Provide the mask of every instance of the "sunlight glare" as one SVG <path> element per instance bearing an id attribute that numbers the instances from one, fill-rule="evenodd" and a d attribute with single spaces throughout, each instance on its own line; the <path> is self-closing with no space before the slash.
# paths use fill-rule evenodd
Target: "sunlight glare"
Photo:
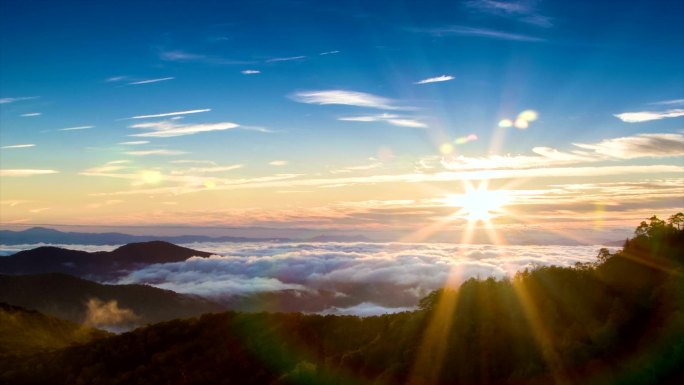
<path id="1" fill-rule="evenodd" d="M 468 215 L 469 221 L 480 221 L 487 222 L 491 219 L 493 214 L 501 210 L 502 206 L 506 203 L 507 199 L 502 191 L 492 191 L 488 190 L 486 182 L 481 182 L 476 189 L 470 184 L 466 184 L 466 192 L 463 194 L 457 194 L 449 196 L 450 205 L 461 207 L 464 213 Z"/>

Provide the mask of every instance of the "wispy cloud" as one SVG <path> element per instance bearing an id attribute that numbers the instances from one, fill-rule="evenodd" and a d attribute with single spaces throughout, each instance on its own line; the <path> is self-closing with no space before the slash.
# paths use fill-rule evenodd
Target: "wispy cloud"
<path id="1" fill-rule="evenodd" d="M 32 100 L 40 98 L 37 96 L 31 96 L 29 97 L 14 97 L 0 98 L 0 104 L 6 104 L 15 102 L 20 101 Z"/>
<path id="2" fill-rule="evenodd" d="M 161 60 L 174 62 L 195 63 L 201 63 L 213 65 L 236 65 L 253 63 L 253 61 L 237 60 L 201 54 L 191 53 L 179 50 L 175 50 L 171 51 L 161 51 L 158 56 Z"/>
<path id="3" fill-rule="evenodd" d="M 617 138 L 604 140 L 595 144 L 574 144 L 578 147 L 595 151 L 595 153 L 619 159 L 630 159 L 648 157 L 655 158 L 684 156 L 684 135 L 680 134 L 641 134 L 634 136 Z"/>
<path id="4" fill-rule="evenodd" d="M 117 82 L 122 81 L 128 78 L 127 76 L 112 76 L 114 77 L 110 77 L 104 80 L 107 82 Z"/>
<path id="5" fill-rule="evenodd" d="M 129 151 L 124 154 L 138 156 L 161 155 L 178 155 L 187 154 L 187 152 L 183 151 L 163 149 L 157 149 L 153 150 Z"/>
<path id="6" fill-rule="evenodd" d="M 510 18 L 525 23 L 547 28 L 552 27 L 553 24 L 550 17 L 539 14 L 534 7 L 534 2 L 528 1 L 506 1 L 484 0 L 472 0 L 465 2 L 465 5 L 472 10 L 478 12 L 501 17 Z"/>
<path id="7" fill-rule="evenodd" d="M 130 119 L 143 119 L 154 118 L 174 116 L 201 113 L 206 112 L 210 112 L 212 109 L 194 109 L 196 110 L 191 110 L 172 112 L 155 114 L 147 115 L 140 115 L 131 117 Z"/>
<path id="8" fill-rule="evenodd" d="M 542 167 L 548 167 L 596 162 L 610 160 L 621 160 L 641 158 L 653 158 L 674 157 L 684 155 L 684 134 L 641 134 L 633 136 L 607 139 L 595 144 L 585 144 L 577 143 L 573 145 L 582 149 L 566 152 L 548 147 L 536 147 L 532 149 L 535 155 L 492 155 L 485 157 L 470 157 L 460 156 L 445 158 L 441 160 L 442 165 L 449 170 L 486 170 L 509 169 L 524 169 Z"/>
<path id="9" fill-rule="evenodd" d="M 88 125 L 83 125 L 85 126 L 66 127 L 68 128 L 57 129 L 57 131 L 73 131 L 89 129 L 93 128 L 96 126 Z"/>
<path id="10" fill-rule="evenodd" d="M 12 149 L 27 148 L 34 147 L 37 145 L 33 144 L 18 144 L 16 145 L 9 145 L 0 147 L 2 149 Z"/>
<path id="11" fill-rule="evenodd" d="M 648 104 L 655 105 L 684 105 L 684 99 L 674 99 L 672 100 L 668 100 L 650 103 Z"/>
<path id="12" fill-rule="evenodd" d="M 483 28 L 477 28 L 465 26 L 454 25 L 440 28 L 420 29 L 414 29 L 414 31 L 428 34 L 439 37 L 452 36 L 469 36 L 513 41 L 528 42 L 543 42 L 545 39 L 533 36 Z"/>
<path id="13" fill-rule="evenodd" d="M 126 142 L 120 142 L 117 144 L 124 145 L 142 145 L 150 143 L 149 141 L 128 141 Z"/>
<path id="14" fill-rule="evenodd" d="M 402 109 L 402 107 L 396 105 L 396 101 L 383 97 L 361 92 L 341 90 L 315 90 L 313 91 L 302 91 L 291 95 L 290 98 L 301 103 L 325 105 L 346 105 L 371 108 L 379 109 L 394 110 Z"/>
<path id="15" fill-rule="evenodd" d="M 262 72 L 258 70 L 253 70 L 249 69 L 247 70 L 242 70 L 241 73 L 245 75 L 248 75 L 259 74 Z"/>
<path id="16" fill-rule="evenodd" d="M 322 56 L 334 54 L 337 54 L 341 52 L 342 51 L 336 50 L 332 50 L 334 51 L 329 51 L 320 53 L 319 55 Z"/>
<path id="17" fill-rule="evenodd" d="M 280 166 L 284 166 L 288 164 L 288 162 L 284 160 L 275 160 L 270 162 L 269 161 L 269 165 L 278 167 Z"/>
<path id="18" fill-rule="evenodd" d="M 205 164 L 214 165 L 218 164 L 214 161 L 206 160 L 193 160 L 183 159 L 181 160 L 174 160 L 170 161 L 170 163 L 177 164 Z"/>
<path id="19" fill-rule="evenodd" d="M 438 82 L 442 82 L 449 81 L 454 79 L 454 77 L 450 75 L 443 75 L 441 76 L 429 78 L 415 82 L 415 84 L 425 84 Z"/>
<path id="20" fill-rule="evenodd" d="M 380 114 L 378 115 L 348 116 L 349 117 L 339 117 L 338 120 L 342 121 L 365 122 L 385 122 L 396 126 L 414 128 L 428 128 L 427 124 L 424 123 L 418 120 L 405 117 L 399 115 L 389 114 Z"/>
<path id="21" fill-rule="evenodd" d="M 305 56 L 294 56 L 290 57 L 280 57 L 272 58 L 265 61 L 269 63 L 275 62 L 279 62 L 290 61 L 305 59 L 307 57 Z"/>
<path id="22" fill-rule="evenodd" d="M 628 112 L 618 114 L 614 114 L 614 116 L 623 121 L 629 123 L 636 123 L 662 119 L 669 118 L 673 118 L 677 117 L 684 116 L 684 109 L 671 109 L 669 110 L 656 112 L 652 111 Z"/>
<path id="23" fill-rule="evenodd" d="M 109 200 L 107 200 L 102 202 L 94 203 L 86 205 L 86 208 L 91 209 L 96 209 L 108 206 L 119 204 L 124 202 L 123 200 L 113 199 Z"/>
<path id="24" fill-rule="evenodd" d="M 7 177 L 21 177 L 41 175 L 54 174 L 59 172 L 55 170 L 45 169 L 0 169 L 0 176 Z"/>
<path id="25" fill-rule="evenodd" d="M 127 83 L 130 85 L 138 85 L 154 83 L 166 81 L 173 80 L 176 78 L 174 77 L 167 77 L 163 78 L 160 78 L 143 80 L 131 82 Z"/>
<path id="26" fill-rule="evenodd" d="M 236 170 L 245 167 L 241 164 L 236 164 L 234 165 L 221 166 L 201 167 L 193 167 L 185 169 L 179 170 L 175 170 L 171 171 L 171 175 L 193 175 L 198 174 L 217 173 Z"/>
<path id="27" fill-rule="evenodd" d="M 130 126 L 132 128 L 147 129 L 152 131 L 149 132 L 129 135 L 136 137 L 155 137 L 159 138 L 172 137 L 191 135 L 203 132 L 218 131 L 231 129 L 239 127 L 239 125 L 235 123 L 229 122 L 211 123 L 197 124 L 179 125 L 173 121 L 161 121 L 159 122 L 155 122 L 135 124 Z"/>
<path id="28" fill-rule="evenodd" d="M 25 113 L 20 115 L 22 117 L 34 117 L 42 115 L 42 113 L 38 112 L 33 112 L 29 113 Z"/>

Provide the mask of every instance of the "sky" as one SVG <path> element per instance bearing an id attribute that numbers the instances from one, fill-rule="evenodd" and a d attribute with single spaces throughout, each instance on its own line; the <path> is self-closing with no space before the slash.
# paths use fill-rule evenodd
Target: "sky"
<path id="1" fill-rule="evenodd" d="M 118 230 L 135 233 L 276 236 L 299 236 L 311 234 L 363 234 L 374 240 L 514 243 L 522 235 L 544 242 L 624 239 L 640 221 L 655 214 L 664 218 L 684 208 L 684 5 L 679 1 L 590 2 L 469 0 L 465 1 L 185 1 L 163 2 L 7 1 L 0 5 L 0 227 L 16 229 L 39 225 L 83 231 Z"/>

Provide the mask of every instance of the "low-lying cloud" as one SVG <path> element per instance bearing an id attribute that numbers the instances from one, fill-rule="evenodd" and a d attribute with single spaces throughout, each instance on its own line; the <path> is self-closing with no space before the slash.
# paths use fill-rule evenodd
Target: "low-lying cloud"
<path id="1" fill-rule="evenodd" d="M 301 311 L 366 315 L 407 310 L 417 305 L 419 300 L 431 291 L 446 285 L 457 285 L 470 278 L 505 278 L 527 268 L 549 265 L 571 266 L 578 262 L 593 262 L 599 246 L 513 246 L 391 243 L 244 243 L 240 244 L 202 243 L 185 246 L 216 253 L 210 258 L 193 257 L 184 262 L 150 265 L 132 272 L 117 282 L 121 284 L 146 284 L 183 293 L 198 295 L 228 304 L 245 303 L 251 301 L 268 301 L 277 303 L 276 307 L 270 306 L 268 310 Z"/>
<path id="2" fill-rule="evenodd" d="M 105 302 L 96 298 L 90 298 L 86 304 L 86 318 L 84 324 L 90 326 L 107 330 L 115 331 L 121 328 L 125 328 L 138 319 L 138 317 L 132 310 L 124 308 L 120 308 L 116 300 Z"/>

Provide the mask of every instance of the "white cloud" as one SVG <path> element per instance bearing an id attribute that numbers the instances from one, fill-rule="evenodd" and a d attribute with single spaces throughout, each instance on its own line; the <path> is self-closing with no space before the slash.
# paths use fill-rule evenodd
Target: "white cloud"
<path id="1" fill-rule="evenodd" d="M 328 51 L 320 53 L 319 55 L 322 56 L 334 54 L 337 54 L 341 52 L 342 51 L 336 50 L 332 50 L 334 51 Z"/>
<path id="2" fill-rule="evenodd" d="M 185 154 L 188 152 L 173 150 L 161 149 L 157 149 L 155 150 L 151 150 L 131 151 L 127 152 L 124 154 L 136 156 L 161 155 L 180 155 Z"/>
<path id="3" fill-rule="evenodd" d="M 259 74 L 262 72 L 258 70 L 242 70 L 241 73 L 245 75 L 258 74 Z"/>
<path id="4" fill-rule="evenodd" d="M 22 117 L 34 117 L 42 115 L 42 113 L 38 112 L 34 112 L 30 113 L 26 113 L 19 115 Z"/>
<path id="5" fill-rule="evenodd" d="M 14 97 L 0 98 L 0 104 L 6 104 L 15 102 L 19 101 L 32 100 L 40 98 L 37 96 L 31 96 L 29 97 Z"/>
<path id="6" fill-rule="evenodd" d="M 441 28 L 423 29 L 417 29 L 416 31 L 430 34 L 437 37 L 452 36 L 468 36 L 488 38 L 500 40 L 505 40 L 527 42 L 542 42 L 546 40 L 533 36 L 488 29 L 482 28 L 476 28 L 456 25 Z"/>
<path id="7" fill-rule="evenodd" d="M 37 146 L 34 144 L 18 144 L 16 145 L 9 145 L 0 147 L 2 149 L 10 149 L 27 148 L 33 147 Z"/>
<path id="8" fill-rule="evenodd" d="M 43 169 L 0 169 L 0 176 L 9 177 L 19 177 L 41 175 L 54 174 L 59 172 L 55 170 Z"/>
<path id="9" fill-rule="evenodd" d="M 149 129 L 153 131 L 142 133 L 129 135 L 136 137 L 155 137 L 160 138 L 173 137 L 197 134 L 202 132 L 219 131 L 231 129 L 239 127 L 239 125 L 231 122 L 209 123 L 201 124 L 179 125 L 171 121 L 161 121 L 157 122 L 135 124 L 129 127 L 134 128 Z"/>
<path id="10" fill-rule="evenodd" d="M 93 128 L 96 126 L 89 125 L 85 125 L 83 126 L 79 126 L 57 129 L 57 131 L 72 131 L 89 129 Z"/>
<path id="11" fill-rule="evenodd" d="M 338 120 L 342 121 L 365 122 L 385 122 L 393 125 L 402 127 L 419 128 L 428 128 L 427 124 L 415 119 L 408 118 L 393 114 L 381 114 L 377 115 L 350 116 L 346 117 L 339 117 Z"/>
<path id="12" fill-rule="evenodd" d="M 269 59 L 265 62 L 278 62 L 289 61 L 305 59 L 307 57 L 305 56 L 293 56 L 291 57 L 281 57 Z"/>
<path id="13" fill-rule="evenodd" d="M 191 110 L 172 112 L 155 114 L 147 115 L 140 115 L 131 117 L 130 119 L 142 119 L 155 118 L 173 116 L 192 114 L 207 112 L 211 111 L 211 109 L 194 109 L 196 110 Z"/>
<path id="14" fill-rule="evenodd" d="M 130 85 L 137 85 L 155 83 L 164 81 L 173 80 L 176 78 L 174 77 L 167 77 L 163 78 L 160 78 L 143 80 L 131 82 L 127 83 Z"/>
<path id="15" fill-rule="evenodd" d="M 623 121 L 629 123 L 636 123 L 662 119 L 669 118 L 673 118 L 677 117 L 684 116 L 684 109 L 671 109 L 665 111 L 655 112 L 651 111 L 631 112 L 627 112 L 618 114 L 614 114 L 614 116 Z"/>
<path id="16" fill-rule="evenodd" d="M 284 166 L 288 164 L 288 162 L 284 160 L 276 160 L 269 162 L 269 165 L 274 166 Z"/>
<path id="17" fill-rule="evenodd" d="M 302 91 L 291 95 L 292 99 L 298 102 L 310 104 L 329 105 L 346 105 L 371 108 L 393 110 L 401 109 L 394 100 L 366 93 L 353 91 L 339 90 L 317 90 L 315 91 Z"/>
<path id="18" fill-rule="evenodd" d="M 450 75 L 441 75 L 441 76 L 429 78 L 416 82 L 415 84 L 425 84 L 438 82 L 442 82 L 449 81 L 454 79 L 454 77 Z"/>
<path id="19" fill-rule="evenodd" d="M 126 142 L 120 142 L 117 144 L 124 145 L 141 145 L 151 143 L 148 141 L 128 141 Z"/>

